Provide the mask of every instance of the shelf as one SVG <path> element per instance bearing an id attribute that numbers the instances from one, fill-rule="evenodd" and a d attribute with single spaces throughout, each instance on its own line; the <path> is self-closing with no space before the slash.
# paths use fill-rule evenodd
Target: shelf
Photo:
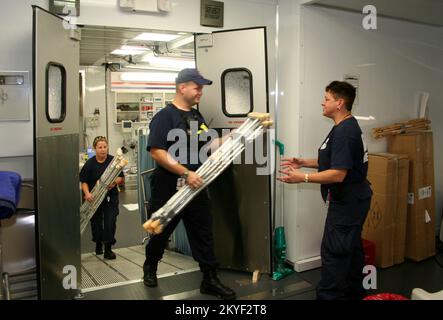
<path id="1" fill-rule="evenodd" d="M 120 124 L 122 120 L 130 120 L 137 123 L 145 123 L 150 121 L 155 113 L 163 108 L 172 101 L 175 94 L 174 92 L 161 92 L 157 91 L 153 92 L 122 92 L 115 92 L 115 123 Z"/>

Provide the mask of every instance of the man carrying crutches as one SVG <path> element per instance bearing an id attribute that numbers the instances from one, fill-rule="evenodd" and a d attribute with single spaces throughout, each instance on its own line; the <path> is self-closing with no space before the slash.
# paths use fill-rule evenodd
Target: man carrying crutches
<path id="1" fill-rule="evenodd" d="M 194 146 L 191 142 L 199 134 L 207 130 L 205 121 L 200 113 L 192 107 L 199 102 L 202 95 L 203 86 L 213 84 L 210 80 L 206 79 L 195 69 L 182 69 L 176 79 L 176 94 L 173 101 L 155 115 L 150 124 L 150 131 L 147 148 L 156 163 L 156 167 L 152 175 L 151 186 L 151 198 L 148 204 L 148 214 L 151 215 L 164 205 L 176 192 L 180 187 L 186 184 L 193 188 L 198 188 L 204 183 L 203 179 L 195 172 L 201 165 L 199 154 L 205 143 L 197 139 L 198 143 Z M 169 222 L 161 233 L 153 235 L 146 246 L 146 259 L 143 267 L 144 275 L 144 284 L 149 287 L 157 287 L 157 266 L 162 257 L 169 238 L 179 221 L 183 218 L 194 260 L 198 262 L 203 275 L 203 280 L 200 287 L 201 293 L 217 296 L 222 299 L 235 299 L 236 295 L 234 291 L 221 283 L 217 276 L 217 262 L 214 252 L 214 248 L 212 228 L 212 217 L 210 211 L 210 200 L 206 187 L 177 215 Z M 176 154 L 171 154 L 167 152 L 174 143 L 182 146 L 176 150 L 187 150 L 184 161 Z M 168 135 L 179 138 L 168 142 Z M 180 140 L 179 136 L 187 138 Z M 183 135 L 177 134 L 181 130 Z"/>

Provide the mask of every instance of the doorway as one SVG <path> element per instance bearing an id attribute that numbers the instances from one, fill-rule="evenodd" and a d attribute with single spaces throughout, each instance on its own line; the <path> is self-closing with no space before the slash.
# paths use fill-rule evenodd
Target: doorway
<path id="1" fill-rule="evenodd" d="M 173 99 L 175 88 L 174 80 L 178 71 L 186 67 L 195 67 L 194 37 L 191 33 L 113 27 L 83 26 L 80 47 L 80 72 L 81 76 L 80 93 L 80 162 L 95 155 L 91 145 L 94 137 L 101 135 L 108 137 L 109 153 L 113 155 L 120 147 L 129 163 L 124 169 L 125 183 L 119 194 L 119 214 L 117 218 L 116 244 L 112 247 L 117 257 L 115 260 L 105 260 L 102 255 L 96 255 L 90 225 L 81 236 L 81 261 L 82 277 L 81 288 L 84 293 L 124 284 L 142 281 L 145 252 L 143 241 L 146 235 L 141 225 L 146 219 L 144 204 L 148 197 L 141 187 L 141 173 L 153 165 L 146 151 L 147 133 L 150 121 L 154 115 Z M 158 267 L 158 277 L 198 270 L 198 264 L 194 261 L 186 247 L 187 241 L 183 225 L 179 225 L 170 240 L 168 249 Z"/>

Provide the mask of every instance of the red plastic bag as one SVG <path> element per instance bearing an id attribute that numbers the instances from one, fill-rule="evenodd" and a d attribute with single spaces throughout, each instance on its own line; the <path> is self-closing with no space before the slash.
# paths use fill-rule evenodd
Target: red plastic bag
<path id="1" fill-rule="evenodd" d="M 379 293 L 381 294 L 377 294 L 365 297 L 363 300 L 409 300 L 409 299 L 403 296 L 397 294 L 387 293 Z"/>
<path id="2" fill-rule="evenodd" d="M 364 239 L 362 239 L 362 244 L 365 256 L 365 265 L 374 265 L 375 267 L 375 258 L 376 246 L 374 242 Z"/>

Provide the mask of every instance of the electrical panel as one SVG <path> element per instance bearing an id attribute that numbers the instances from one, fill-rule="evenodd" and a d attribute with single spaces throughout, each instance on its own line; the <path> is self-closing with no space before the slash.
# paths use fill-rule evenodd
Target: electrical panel
<path id="1" fill-rule="evenodd" d="M 29 93 L 30 89 L 29 76 L 29 71 L 0 71 L 0 121 L 30 121 L 30 112 Z"/>

